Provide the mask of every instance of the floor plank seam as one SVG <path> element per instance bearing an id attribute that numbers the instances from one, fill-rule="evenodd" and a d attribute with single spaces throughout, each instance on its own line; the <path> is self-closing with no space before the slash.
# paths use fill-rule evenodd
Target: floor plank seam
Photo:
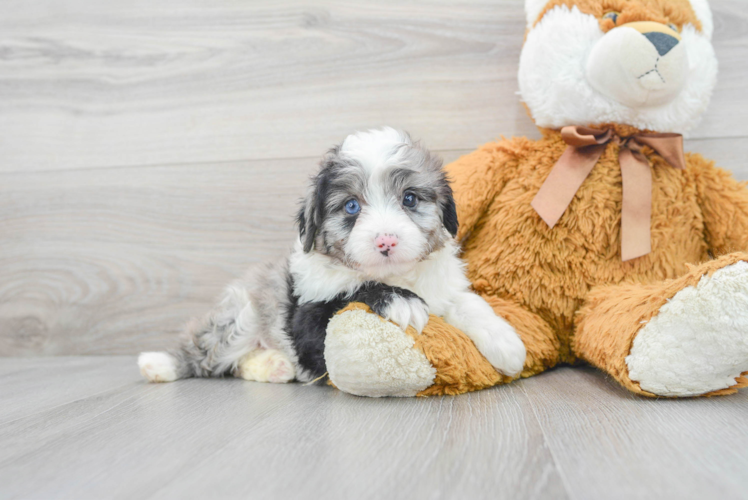
<path id="1" fill-rule="evenodd" d="M 299 389 L 303 389 L 303 386 L 299 386 L 296 391 L 276 401 L 274 405 L 265 406 L 260 414 L 249 420 L 242 426 L 234 429 L 234 434 L 244 433 L 261 424 L 264 416 L 270 411 L 276 408 L 281 404 L 296 397 Z M 227 441 L 209 453 L 205 455 L 196 463 L 190 463 L 189 470 L 200 469 L 203 464 L 222 452 L 234 442 L 232 439 Z M 176 471 L 171 478 L 161 484 L 158 489 L 151 493 L 146 498 L 165 498 L 160 492 L 180 478 L 183 471 L 186 467 L 182 467 L 180 470 Z M 259 383 L 257 382 L 243 382 L 241 383 Z"/>
<path id="2" fill-rule="evenodd" d="M 64 403 L 57 404 L 53 406 L 19 417 L 14 418 L 6 421 L 0 421 L 0 425 L 9 425 L 18 421 L 34 417 L 47 412 L 78 402 L 84 401 L 103 394 L 137 384 L 143 383 L 139 381 L 133 381 L 128 383 L 108 388 L 88 395 L 83 397 L 73 399 Z"/>
<path id="3" fill-rule="evenodd" d="M 317 162 L 322 155 L 323 152 L 321 148 L 319 156 L 262 157 L 256 158 L 243 158 L 227 160 L 209 160 L 193 162 L 139 163 L 141 164 L 119 165 L 99 165 L 80 167 L 74 167 L 55 169 L 44 169 L 28 171 L 17 170 L 0 171 L 0 175 L 18 175 L 63 173 L 133 169 L 162 168 L 182 168 L 208 165 L 213 166 L 239 165 L 248 163 L 269 162 L 300 161 Z M 431 153 L 442 154 L 460 152 L 467 154 L 481 145 L 477 143 L 474 148 L 461 148 L 431 149 Z"/>
<path id="4" fill-rule="evenodd" d="M 520 384 L 521 388 L 527 399 L 533 412 L 533 414 L 542 432 L 543 442 L 549 453 L 566 493 L 566 497 L 569 499 L 574 499 L 566 475 L 560 464 L 558 459 L 546 436 L 547 431 L 540 418 L 535 404 L 532 398 L 525 388 L 524 384 Z"/>

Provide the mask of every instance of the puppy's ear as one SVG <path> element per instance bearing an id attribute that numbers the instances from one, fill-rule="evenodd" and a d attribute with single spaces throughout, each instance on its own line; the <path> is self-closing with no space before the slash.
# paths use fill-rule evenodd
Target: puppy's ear
<path id="1" fill-rule="evenodd" d="M 306 198 L 303 201 L 302 206 L 297 216 L 297 221 L 299 228 L 299 232 L 305 254 L 309 252 L 315 247 L 315 242 L 319 228 L 322 224 L 324 215 L 324 204 L 328 190 L 329 180 L 325 168 L 313 178 L 309 187 Z"/>
<path id="2" fill-rule="evenodd" d="M 307 217 L 306 210 L 307 203 L 304 202 L 297 215 L 296 220 L 299 230 L 299 234 L 303 247 L 305 253 L 308 253 L 313 247 L 317 229 L 316 225 L 313 224 L 313 217 L 311 218 Z"/>
<path id="3" fill-rule="evenodd" d="M 432 154 L 418 143 L 414 146 L 420 149 L 425 158 L 423 162 L 426 167 L 427 171 L 432 172 L 435 176 L 438 204 L 442 212 L 441 217 L 442 223 L 452 237 L 456 237 L 458 230 L 458 222 L 456 206 L 449 180 L 443 168 L 443 162 L 441 158 Z"/>
<path id="4" fill-rule="evenodd" d="M 450 186 L 446 184 L 440 203 L 442 211 L 442 221 L 444 226 L 454 238 L 457 234 L 459 225 L 457 215 L 456 206 L 453 195 L 453 192 Z"/>
<path id="5" fill-rule="evenodd" d="M 309 253 L 314 247 L 319 225 L 318 224 L 319 218 L 317 214 L 317 196 L 316 189 L 311 188 L 297 216 L 297 221 L 299 228 L 299 233 L 304 252 Z"/>

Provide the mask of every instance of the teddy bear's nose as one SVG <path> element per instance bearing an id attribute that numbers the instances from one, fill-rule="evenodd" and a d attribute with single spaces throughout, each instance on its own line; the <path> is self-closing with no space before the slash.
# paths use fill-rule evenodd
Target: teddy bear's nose
<path id="1" fill-rule="evenodd" d="M 656 49 L 660 56 L 664 56 L 679 43 L 678 39 L 666 33 L 660 32 L 647 32 L 642 35 L 649 40 Z"/>
<path id="2" fill-rule="evenodd" d="M 689 73 L 688 57 L 676 26 L 650 21 L 635 21 L 620 25 L 610 30 L 595 43 L 587 58 L 585 76 L 591 87 L 601 94 L 631 108 L 652 107 L 671 102 L 682 90 Z"/>

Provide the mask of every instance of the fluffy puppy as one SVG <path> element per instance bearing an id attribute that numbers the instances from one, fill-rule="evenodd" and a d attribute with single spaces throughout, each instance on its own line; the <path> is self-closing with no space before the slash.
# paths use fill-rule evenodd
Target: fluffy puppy
<path id="1" fill-rule="evenodd" d="M 366 303 L 378 314 L 405 328 L 411 324 L 419 333 L 428 321 L 429 312 L 444 317 L 446 321 L 464 331 L 493 366 L 506 375 L 515 375 L 522 370 L 526 349 L 514 330 L 479 296 L 471 292 L 454 238 L 458 225 L 452 192 L 439 160 L 404 133 L 389 128 L 350 135 L 322 158 L 318 173 L 313 177 L 297 219 L 300 236 L 290 256 L 276 264 L 267 266 L 228 287 L 221 302 L 203 321 L 189 326 L 184 342 L 174 351 L 141 353 L 139 360 L 140 371 L 150 382 L 166 382 L 192 376 L 205 377 L 232 374 L 251 380 L 272 382 L 309 381 L 325 374 L 324 345 L 327 324 L 334 313 L 353 301 Z"/>

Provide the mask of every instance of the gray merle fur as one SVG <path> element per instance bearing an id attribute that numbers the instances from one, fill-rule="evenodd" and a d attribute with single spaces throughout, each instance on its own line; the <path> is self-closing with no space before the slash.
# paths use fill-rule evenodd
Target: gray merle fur
<path id="1" fill-rule="evenodd" d="M 341 294 L 326 302 L 299 303 L 300 291 L 295 289 L 287 258 L 283 262 L 265 266 L 229 287 L 219 305 L 204 319 L 189 325 L 181 347 L 170 352 L 175 358 L 178 378 L 220 376 L 236 372 L 240 360 L 252 350 L 269 347 L 282 350 L 295 365 L 297 380 L 308 381 L 325 373 L 324 346 L 327 325 L 333 314 L 352 301 L 362 302 L 370 306 L 374 312 L 382 315 L 395 297 L 410 299 L 417 297 L 413 292 L 372 281 L 365 283 L 351 295 Z M 356 263 L 345 253 L 344 245 L 359 219 L 357 214 L 347 214 L 343 207 L 349 199 L 357 199 L 363 206 L 371 179 L 358 161 L 341 153 L 341 145 L 328 151 L 321 161 L 318 173 L 312 178 L 296 219 L 303 253 L 316 252 L 349 267 Z M 417 143 L 412 143 L 406 135 L 403 143 L 392 151 L 402 153 L 382 183 L 387 192 L 394 199 L 402 199 L 404 193 L 411 192 L 420 200 L 415 207 L 402 208 L 428 241 L 421 258 L 443 247 L 450 235 L 454 238 L 458 229 L 457 215 L 453 193 L 442 167 L 442 162 Z"/>

